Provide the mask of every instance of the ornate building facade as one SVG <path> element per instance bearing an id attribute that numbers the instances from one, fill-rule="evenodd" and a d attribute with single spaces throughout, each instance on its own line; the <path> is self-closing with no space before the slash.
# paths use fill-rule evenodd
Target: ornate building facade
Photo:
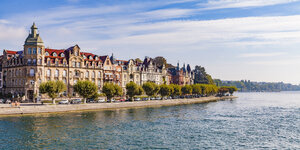
<path id="1" fill-rule="evenodd" d="M 24 97 L 25 100 L 33 101 L 34 97 L 39 97 L 39 86 L 42 82 L 62 80 L 67 86 L 67 90 L 62 94 L 65 95 L 76 96 L 76 94 L 73 90 L 73 85 L 77 83 L 80 80 L 89 80 L 93 82 L 97 85 L 100 93 L 105 82 L 110 82 L 120 85 L 125 91 L 126 84 L 132 81 L 139 85 L 141 85 L 149 81 L 158 84 L 169 84 L 171 83 L 183 85 L 188 84 L 193 84 L 193 74 L 188 65 L 187 70 L 184 67 L 179 70 L 179 66 L 174 70 L 167 69 L 164 65 L 160 67 L 157 66 L 152 58 L 146 57 L 141 63 L 132 59 L 127 61 L 121 60 L 116 60 L 113 55 L 110 58 L 108 55 L 104 56 L 99 56 L 95 54 L 81 51 L 80 47 L 77 45 L 64 49 L 55 49 L 45 48 L 43 41 L 37 32 L 37 28 L 35 24 L 33 24 L 30 32 L 23 45 L 23 50 L 18 51 L 4 50 L 3 54 L 0 58 L 1 65 L 0 72 L 0 88 L 2 93 L 17 96 Z"/>

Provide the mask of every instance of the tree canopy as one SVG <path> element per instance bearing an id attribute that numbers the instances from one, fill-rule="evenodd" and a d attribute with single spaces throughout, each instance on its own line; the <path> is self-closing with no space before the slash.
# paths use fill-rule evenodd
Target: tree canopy
<path id="1" fill-rule="evenodd" d="M 48 96 L 52 99 L 52 103 L 55 104 L 55 98 L 58 97 L 59 94 L 66 90 L 66 85 L 61 81 L 46 81 L 48 82 L 41 83 L 40 87 L 39 85 L 39 90 L 41 94 L 46 94 L 46 92 Z"/>
<path id="2" fill-rule="evenodd" d="M 143 89 L 138 85 L 135 83 L 131 81 L 131 82 L 126 84 L 126 93 L 130 98 L 133 102 L 133 97 L 136 95 L 141 95 L 143 93 Z"/>
<path id="3" fill-rule="evenodd" d="M 75 92 L 77 93 L 84 98 L 84 103 L 86 103 L 86 98 L 90 98 L 91 97 L 97 93 L 97 89 L 98 89 L 96 84 L 90 81 L 86 80 L 82 81 L 78 81 L 73 87 Z"/>

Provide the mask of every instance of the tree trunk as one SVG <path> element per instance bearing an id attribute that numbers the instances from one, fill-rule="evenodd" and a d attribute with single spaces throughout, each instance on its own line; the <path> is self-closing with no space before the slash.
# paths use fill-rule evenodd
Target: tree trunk
<path id="1" fill-rule="evenodd" d="M 56 104 L 55 101 L 55 99 L 52 99 L 52 104 Z"/>

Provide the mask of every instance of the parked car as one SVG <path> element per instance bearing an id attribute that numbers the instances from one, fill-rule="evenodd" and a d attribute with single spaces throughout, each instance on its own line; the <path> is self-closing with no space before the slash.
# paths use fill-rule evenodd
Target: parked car
<path id="1" fill-rule="evenodd" d="M 161 100 L 163 98 L 159 97 L 154 98 L 157 100 Z"/>
<path id="2" fill-rule="evenodd" d="M 103 98 L 101 98 L 97 100 L 97 103 L 103 103 L 107 101 Z"/>
<path id="3" fill-rule="evenodd" d="M 150 100 L 155 100 L 155 97 L 151 97 Z"/>
<path id="4" fill-rule="evenodd" d="M 69 104 L 69 101 L 67 100 L 63 100 L 58 103 L 60 104 Z"/>
<path id="5" fill-rule="evenodd" d="M 90 98 L 88 98 L 87 101 L 87 103 L 95 103 L 95 100 Z"/>
<path id="6" fill-rule="evenodd" d="M 75 99 L 71 101 L 71 104 L 81 104 L 82 103 L 81 99 Z"/>
<path id="7" fill-rule="evenodd" d="M 111 98 L 113 99 L 108 99 L 107 102 L 115 102 L 115 99 Z"/>
<path id="8" fill-rule="evenodd" d="M 142 100 L 138 97 L 135 97 L 134 100 L 135 101 L 139 101 Z"/>
<path id="9" fill-rule="evenodd" d="M 8 99 L 4 101 L 3 102 L 3 103 L 10 104 L 11 104 L 12 101 Z"/>
<path id="10" fill-rule="evenodd" d="M 127 101 L 126 100 L 125 98 L 122 98 L 118 101 L 123 102 Z"/>
<path id="11" fill-rule="evenodd" d="M 150 99 L 147 97 L 142 98 L 143 101 L 146 101 Z"/>

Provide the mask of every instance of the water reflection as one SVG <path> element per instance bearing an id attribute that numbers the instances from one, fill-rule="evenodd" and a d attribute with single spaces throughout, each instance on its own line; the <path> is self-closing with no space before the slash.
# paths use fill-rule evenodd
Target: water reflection
<path id="1" fill-rule="evenodd" d="M 289 95 L 285 93 L 280 94 L 276 93 L 265 93 L 259 94 L 239 93 L 239 99 L 216 102 L 212 103 L 150 108 L 123 109 L 99 111 L 53 114 L 47 114 L 31 116 L 13 117 L 0 118 L 0 149 L 157 149 L 161 149 L 165 148 L 170 149 L 245 149 L 275 148 L 279 149 L 290 148 L 299 148 L 300 138 L 300 107 L 300 94 Z"/>

